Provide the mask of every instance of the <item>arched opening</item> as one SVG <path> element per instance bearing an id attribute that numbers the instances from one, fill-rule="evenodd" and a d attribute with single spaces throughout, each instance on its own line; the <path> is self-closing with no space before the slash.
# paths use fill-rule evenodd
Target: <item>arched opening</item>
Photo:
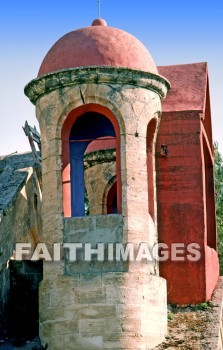
<path id="1" fill-rule="evenodd" d="M 154 185 L 155 187 L 154 181 L 155 181 L 154 177 L 155 167 L 154 153 L 155 147 L 155 134 L 157 122 L 156 119 L 152 119 L 149 123 L 147 129 L 147 170 L 148 190 L 148 205 L 149 213 L 153 220 L 154 220 L 155 216 L 155 192 Z"/>
<path id="2" fill-rule="evenodd" d="M 107 196 L 107 214 L 116 214 L 117 212 L 117 182 L 114 182 L 114 183 L 109 190 Z"/>
<path id="3" fill-rule="evenodd" d="M 70 161 L 71 183 L 71 202 L 72 216 L 85 216 L 85 185 L 84 162 L 84 155 L 85 151 L 90 143 L 99 141 L 101 145 L 101 149 L 104 149 L 103 145 L 106 141 L 106 137 L 115 137 L 115 131 L 113 126 L 110 120 L 101 114 L 94 112 L 87 112 L 78 118 L 73 125 L 70 132 Z M 91 208 L 89 208 L 89 213 L 91 213 Z"/>
<path id="4" fill-rule="evenodd" d="M 213 164 L 213 160 L 211 159 L 210 152 L 205 138 L 203 135 L 203 143 L 204 165 L 204 183 L 206 210 L 206 224 L 207 240 L 207 244 L 210 248 L 217 249 L 216 226 L 215 200 L 214 177 Z"/>
<path id="5" fill-rule="evenodd" d="M 117 208 L 117 213 L 121 213 L 121 189 L 120 166 L 120 134 L 118 122 L 112 113 L 107 108 L 96 105 L 86 105 L 72 111 L 68 116 L 64 124 L 62 131 L 62 136 L 63 146 L 62 150 L 63 168 L 63 197 L 64 217 L 75 216 L 73 217 L 95 214 L 101 214 L 104 212 L 102 207 L 103 205 L 102 200 L 97 202 L 92 209 L 92 194 L 96 199 L 100 197 L 101 193 L 100 185 L 97 180 L 100 178 L 100 173 L 90 173 L 90 179 L 93 191 L 86 193 L 87 187 L 85 181 L 86 180 L 85 171 L 87 162 L 99 162 L 94 157 L 95 153 L 101 153 L 103 163 L 103 152 L 105 152 L 108 144 L 112 142 L 115 147 L 114 151 L 116 160 L 115 164 L 117 183 L 116 190 L 117 196 L 113 200 L 113 206 Z M 89 152 L 93 154 L 89 159 Z M 89 180 L 89 169 L 88 171 L 88 182 Z M 104 171 L 102 166 L 100 171 Z"/>

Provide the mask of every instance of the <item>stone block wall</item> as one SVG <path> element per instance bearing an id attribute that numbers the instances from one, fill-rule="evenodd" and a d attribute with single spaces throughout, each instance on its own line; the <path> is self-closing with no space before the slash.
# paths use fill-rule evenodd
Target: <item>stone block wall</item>
<path id="1" fill-rule="evenodd" d="M 37 179 L 32 167 L 33 163 L 33 156 L 30 154 L 12 156 L 3 158 L 0 162 L 0 169 L 2 166 L 0 190 L 0 202 L 1 206 L 0 211 L 0 331 L 6 327 L 7 318 L 5 313 L 8 309 L 10 286 L 10 259 L 12 258 L 16 243 L 25 243 L 28 241 L 34 246 L 38 241 L 41 234 L 41 218 L 40 214 L 41 206 L 41 194 L 38 185 Z"/>
<path id="2" fill-rule="evenodd" d="M 39 78 L 36 83 L 36 87 L 31 83 L 29 94 L 41 95 L 36 102 L 37 117 L 40 124 L 42 143 L 43 189 L 43 223 L 44 239 L 49 243 L 53 241 L 63 242 L 63 203 L 61 171 L 62 167 L 61 160 L 62 149 L 61 138 L 61 131 L 64 122 L 72 110 L 81 107 L 86 111 L 94 105 L 109 109 L 116 117 L 120 128 L 121 144 L 120 148 L 121 160 L 122 202 L 122 211 L 124 223 L 123 242 L 131 241 L 136 243 L 148 240 L 151 246 L 157 241 L 156 219 L 154 223 L 149 219 L 148 206 L 147 154 L 146 146 L 147 127 L 151 119 L 160 119 L 161 103 L 159 95 L 148 87 L 152 85 L 149 74 L 144 78 L 142 73 L 121 69 L 101 68 L 75 70 L 63 73 L 64 77 L 56 73 L 51 76 Z M 73 83 L 66 87 L 66 82 L 71 78 Z M 113 79 L 119 73 L 119 80 Z M 47 90 L 52 83 L 54 88 Z M 144 84 L 148 77 L 148 85 Z M 38 89 L 43 89 L 42 95 Z M 149 229 L 149 221 L 152 229 Z M 155 273 L 153 267 L 151 273 Z M 122 75 L 127 74 L 123 79 Z"/>
<path id="3" fill-rule="evenodd" d="M 108 243 L 122 243 L 122 235 L 123 219 L 121 215 L 95 215 L 97 216 L 92 216 L 77 218 L 64 218 L 64 243 L 83 243 L 83 248 L 77 250 L 77 261 L 70 261 L 70 254 L 68 248 L 65 255 L 65 274 L 70 275 L 81 273 L 90 273 L 116 271 L 122 271 L 128 267 L 123 261 L 108 261 Z M 104 244 L 103 250 L 105 261 L 98 261 L 97 256 L 92 255 L 92 261 L 84 261 L 84 243 L 90 243 L 92 249 L 96 249 L 99 242 Z M 114 248 L 115 253 L 115 245 Z"/>
<path id="4" fill-rule="evenodd" d="M 45 278 L 41 284 L 40 293 L 40 330 L 42 345 L 48 343 L 50 350 L 55 350 L 63 348 L 67 350 L 95 349 L 130 350 L 146 350 L 151 349 L 158 343 L 162 342 L 166 329 L 166 314 L 167 310 L 165 287 L 165 280 L 158 277 L 143 273 L 134 274 L 128 273 L 109 272 L 104 274 L 82 274 L 71 277 L 62 276 L 52 280 Z"/>
<path id="5" fill-rule="evenodd" d="M 157 231 L 156 220 L 150 220 L 148 204 L 147 139 L 147 125 L 154 118 L 158 127 L 161 109 L 161 99 L 165 97 L 169 85 L 163 78 L 147 73 L 120 68 L 90 67 L 53 73 L 33 81 L 26 87 L 26 93 L 36 105 L 36 112 L 40 125 L 42 145 L 43 202 L 42 207 L 43 237 L 45 244 L 71 242 L 77 239 L 81 241 L 88 238 L 96 244 L 96 240 L 110 239 L 138 244 L 148 242 L 151 247 L 157 242 Z M 60 262 L 44 263 L 44 278 L 40 288 L 40 335 L 43 343 L 48 343 L 51 350 L 62 349 L 105 349 L 146 350 L 161 342 L 166 333 L 167 322 L 166 297 L 166 285 L 164 280 L 158 276 L 158 265 L 154 262 L 147 264 L 129 264 L 126 272 L 102 272 L 98 269 L 96 274 L 93 267 L 90 274 L 81 266 L 79 273 L 66 260 Z M 118 124 L 120 144 L 115 151 L 120 152 L 121 164 L 121 216 L 98 217 L 94 218 L 64 219 L 64 208 L 70 203 L 65 203 L 62 179 L 65 187 L 69 187 L 69 162 L 63 165 L 61 161 L 69 156 L 69 138 L 62 141 L 62 131 L 64 124 L 68 125 L 76 110 L 81 115 L 90 111 L 113 116 Z M 78 232 L 73 228 L 77 222 L 85 227 Z M 155 185 L 155 172 L 153 180 Z M 70 200 L 68 195 L 65 200 Z"/>

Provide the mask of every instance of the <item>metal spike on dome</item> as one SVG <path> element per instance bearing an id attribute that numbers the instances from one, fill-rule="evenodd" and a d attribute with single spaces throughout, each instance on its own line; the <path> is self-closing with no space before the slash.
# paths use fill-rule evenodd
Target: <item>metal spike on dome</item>
<path id="1" fill-rule="evenodd" d="M 100 20 L 100 7 L 101 3 L 100 0 L 98 0 L 98 17 Z"/>

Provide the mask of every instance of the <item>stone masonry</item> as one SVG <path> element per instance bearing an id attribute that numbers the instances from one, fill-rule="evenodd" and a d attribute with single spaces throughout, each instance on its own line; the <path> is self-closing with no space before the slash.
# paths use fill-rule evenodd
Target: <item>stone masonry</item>
<path id="1" fill-rule="evenodd" d="M 13 258 L 13 254 L 15 247 L 15 243 L 31 242 L 33 249 L 40 239 L 41 235 L 41 218 L 40 214 L 41 208 L 41 193 L 38 184 L 37 178 L 33 169 L 34 163 L 33 154 L 28 154 L 24 154 L 7 156 L 0 159 L 0 245 L 1 249 L 0 254 L 0 332 L 6 327 L 7 316 L 6 308 L 8 307 L 8 303 L 10 284 L 10 259 Z"/>
<path id="2" fill-rule="evenodd" d="M 25 92 L 36 105 L 36 112 L 40 125 L 42 141 L 43 205 L 42 210 L 43 232 L 44 243 L 50 244 L 68 241 L 67 228 L 70 220 L 81 233 L 84 222 L 81 218 L 66 218 L 64 222 L 63 211 L 62 180 L 61 174 L 62 168 L 61 158 L 62 152 L 61 133 L 64 121 L 69 117 L 69 113 L 79 107 L 93 111 L 97 105 L 110 110 L 117 119 L 120 127 L 121 147 L 122 214 L 123 226 L 121 232 L 121 241 L 137 243 L 147 242 L 152 246 L 157 240 L 157 228 L 156 221 L 149 217 L 148 208 L 147 167 L 147 126 L 152 119 L 156 120 L 158 126 L 161 109 L 161 98 L 164 98 L 169 86 L 167 82 L 158 76 L 128 69 L 97 67 L 65 70 L 57 73 L 47 75 L 33 81 L 27 86 Z M 43 344 L 48 343 L 51 350 L 62 349 L 133 349 L 150 349 L 162 341 L 166 333 L 167 322 L 166 295 L 166 281 L 159 277 L 157 264 L 142 264 L 130 263 L 125 273 L 117 267 L 109 272 L 100 271 L 88 273 L 69 273 L 63 262 L 44 263 L 44 279 L 40 287 L 40 336 Z M 108 216 L 106 220 L 107 240 L 114 229 L 113 216 Z M 92 234 L 91 225 L 84 228 L 88 235 Z"/>
<path id="3" fill-rule="evenodd" d="M 92 215 L 103 214 L 107 214 L 107 210 L 106 195 L 110 187 L 116 180 L 116 154 L 115 149 L 104 149 L 86 154 L 84 158 L 85 166 L 85 183 L 86 189 L 88 196 L 89 213 Z"/>

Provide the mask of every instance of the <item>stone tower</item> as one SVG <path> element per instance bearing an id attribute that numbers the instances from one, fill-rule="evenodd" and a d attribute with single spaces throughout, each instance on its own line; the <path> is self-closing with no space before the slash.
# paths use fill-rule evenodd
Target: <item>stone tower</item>
<path id="1" fill-rule="evenodd" d="M 50 246 L 55 243 L 66 244 L 64 260 L 44 263 L 44 276 L 40 288 L 40 336 L 43 344 L 48 343 L 50 350 L 99 349 L 151 349 L 163 340 L 166 333 L 167 321 L 166 281 L 159 276 L 159 268 L 156 262 L 112 260 L 98 261 L 99 242 L 108 248 L 108 243 L 132 243 L 137 246 L 144 242 L 152 247 L 157 241 L 157 225 L 154 157 L 154 148 L 161 112 L 161 102 L 165 97 L 169 88 L 169 82 L 160 75 L 148 51 L 136 38 L 124 31 L 107 26 L 106 21 L 97 19 L 88 27 L 70 32 L 57 41 L 49 51 L 42 63 L 38 76 L 26 86 L 25 93 L 36 106 L 36 113 L 40 126 L 42 142 L 42 173 L 43 188 L 42 219 L 44 243 Z M 113 149 L 110 156 L 116 159 L 111 169 L 112 177 L 98 173 L 98 177 L 92 179 L 92 192 L 98 192 L 98 198 L 105 198 L 102 209 L 88 200 L 89 212 L 86 216 L 86 192 L 90 190 L 85 183 L 85 172 L 88 162 L 96 160 L 88 158 L 89 150 L 96 149 L 102 158 L 105 147 Z M 76 261 L 68 248 L 71 243 L 88 244 L 88 252 L 93 258 L 86 261 L 80 248 Z M 97 182 L 104 176 L 107 180 L 106 192 Z"/>

